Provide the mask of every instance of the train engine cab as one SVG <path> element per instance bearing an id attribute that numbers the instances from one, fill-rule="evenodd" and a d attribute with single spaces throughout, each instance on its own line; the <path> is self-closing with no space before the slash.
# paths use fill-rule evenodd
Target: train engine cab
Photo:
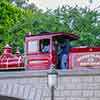
<path id="1" fill-rule="evenodd" d="M 26 58 L 25 62 L 27 67 L 27 69 L 38 70 L 45 70 L 50 69 L 51 64 L 54 64 L 57 69 L 64 69 L 68 68 L 68 63 L 67 58 L 69 57 L 65 56 L 67 64 L 64 64 L 65 67 L 63 68 L 61 58 L 62 60 L 62 55 L 60 55 L 60 52 L 62 52 L 61 48 L 63 48 L 63 46 L 62 46 L 60 49 L 58 45 L 60 44 L 60 45 L 64 45 L 65 42 L 67 46 L 67 49 L 69 50 L 65 50 L 65 53 L 69 54 L 68 53 L 70 48 L 69 43 L 70 45 L 70 41 L 79 39 L 79 36 L 76 35 L 72 33 L 68 33 L 60 32 L 53 33 L 49 32 L 50 33 L 45 33 L 41 34 L 33 35 L 29 33 L 26 37 L 25 52 Z"/>

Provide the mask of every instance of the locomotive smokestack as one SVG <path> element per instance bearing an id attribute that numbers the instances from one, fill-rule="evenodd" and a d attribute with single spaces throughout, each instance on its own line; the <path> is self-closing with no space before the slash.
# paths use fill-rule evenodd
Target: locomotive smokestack
<path id="1" fill-rule="evenodd" d="M 3 54 L 12 54 L 12 48 L 8 43 L 3 49 Z"/>

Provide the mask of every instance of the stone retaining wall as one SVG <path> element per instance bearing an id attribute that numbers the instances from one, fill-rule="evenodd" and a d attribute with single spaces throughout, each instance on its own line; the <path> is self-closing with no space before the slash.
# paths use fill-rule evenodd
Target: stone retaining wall
<path id="1" fill-rule="evenodd" d="M 4 95 L 7 96 L 20 98 L 26 100 L 50 100 L 50 91 L 47 86 L 47 71 L 31 71 L 9 72 L 5 71 L 7 72 L 0 72 L 0 95 Z M 55 100 L 100 100 L 100 70 L 85 70 L 83 71 L 58 71 L 59 73 L 59 80 L 58 87 L 55 91 Z"/>

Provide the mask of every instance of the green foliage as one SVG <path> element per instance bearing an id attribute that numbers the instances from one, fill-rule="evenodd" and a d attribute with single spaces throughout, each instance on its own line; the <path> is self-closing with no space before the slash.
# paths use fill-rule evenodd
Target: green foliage
<path id="1" fill-rule="evenodd" d="M 25 0 L 5 0 L 13 4 L 18 7 L 22 8 L 26 10 L 27 9 L 31 9 L 32 10 L 37 9 L 37 8 L 34 3 L 26 3 L 29 1 Z"/>
<path id="2" fill-rule="evenodd" d="M 0 52 L 2 48 L 5 44 L 7 44 L 13 42 L 13 38 L 15 35 L 16 34 L 8 31 L 11 29 L 12 25 L 13 26 L 22 19 L 24 15 L 24 11 L 21 9 L 16 7 L 9 3 L 4 0 L 2 0 L 0 3 L 0 36 L 3 40 L 2 44 L 1 42 L 0 45 Z"/>
<path id="3" fill-rule="evenodd" d="M 34 34 L 39 34 L 39 33 L 44 31 L 49 32 L 73 32 L 79 35 L 80 35 L 80 39 L 72 43 L 76 46 L 85 45 L 94 47 L 95 46 L 100 46 L 100 13 L 96 11 L 91 11 L 90 9 L 84 8 L 75 7 L 63 6 L 62 8 L 58 8 L 53 11 L 49 9 L 45 12 L 41 11 L 43 10 L 29 8 L 24 10 L 20 8 L 14 6 L 4 0 L 2 0 L 0 3 L 0 38 L 4 39 L 2 43 L 0 43 L 0 50 L 1 52 L 1 47 L 8 43 L 14 48 L 14 53 L 17 46 L 19 46 L 21 50 L 22 54 L 23 53 L 25 40 L 25 36 L 27 32 L 31 32 Z"/>
<path id="4" fill-rule="evenodd" d="M 64 25 L 65 26 L 66 26 L 67 31 L 70 31 L 80 35 L 80 40 L 79 40 L 75 42 L 73 43 L 78 46 L 83 45 L 89 46 L 90 47 L 94 47 L 99 46 L 100 48 L 100 13 L 97 11 L 93 11 L 89 9 L 85 8 L 80 8 L 76 6 L 75 8 L 70 7 L 66 6 L 64 6 L 60 9 L 55 10 L 54 15 L 55 13 L 58 18 L 59 16 L 59 20 L 61 20 Z"/>

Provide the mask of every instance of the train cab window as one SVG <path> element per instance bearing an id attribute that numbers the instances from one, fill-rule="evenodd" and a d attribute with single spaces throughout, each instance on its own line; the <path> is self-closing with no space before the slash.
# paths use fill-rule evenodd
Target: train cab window
<path id="1" fill-rule="evenodd" d="M 44 40 L 40 40 L 40 50 L 42 53 L 46 53 L 50 52 L 50 39 L 42 39 Z"/>
<path id="2" fill-rule="evenodd" d="M 29 54 L 31 52 L 37 52 L 38 50 L 38 41 L 29 41 L 28 44 L 28 50 Z"/>

